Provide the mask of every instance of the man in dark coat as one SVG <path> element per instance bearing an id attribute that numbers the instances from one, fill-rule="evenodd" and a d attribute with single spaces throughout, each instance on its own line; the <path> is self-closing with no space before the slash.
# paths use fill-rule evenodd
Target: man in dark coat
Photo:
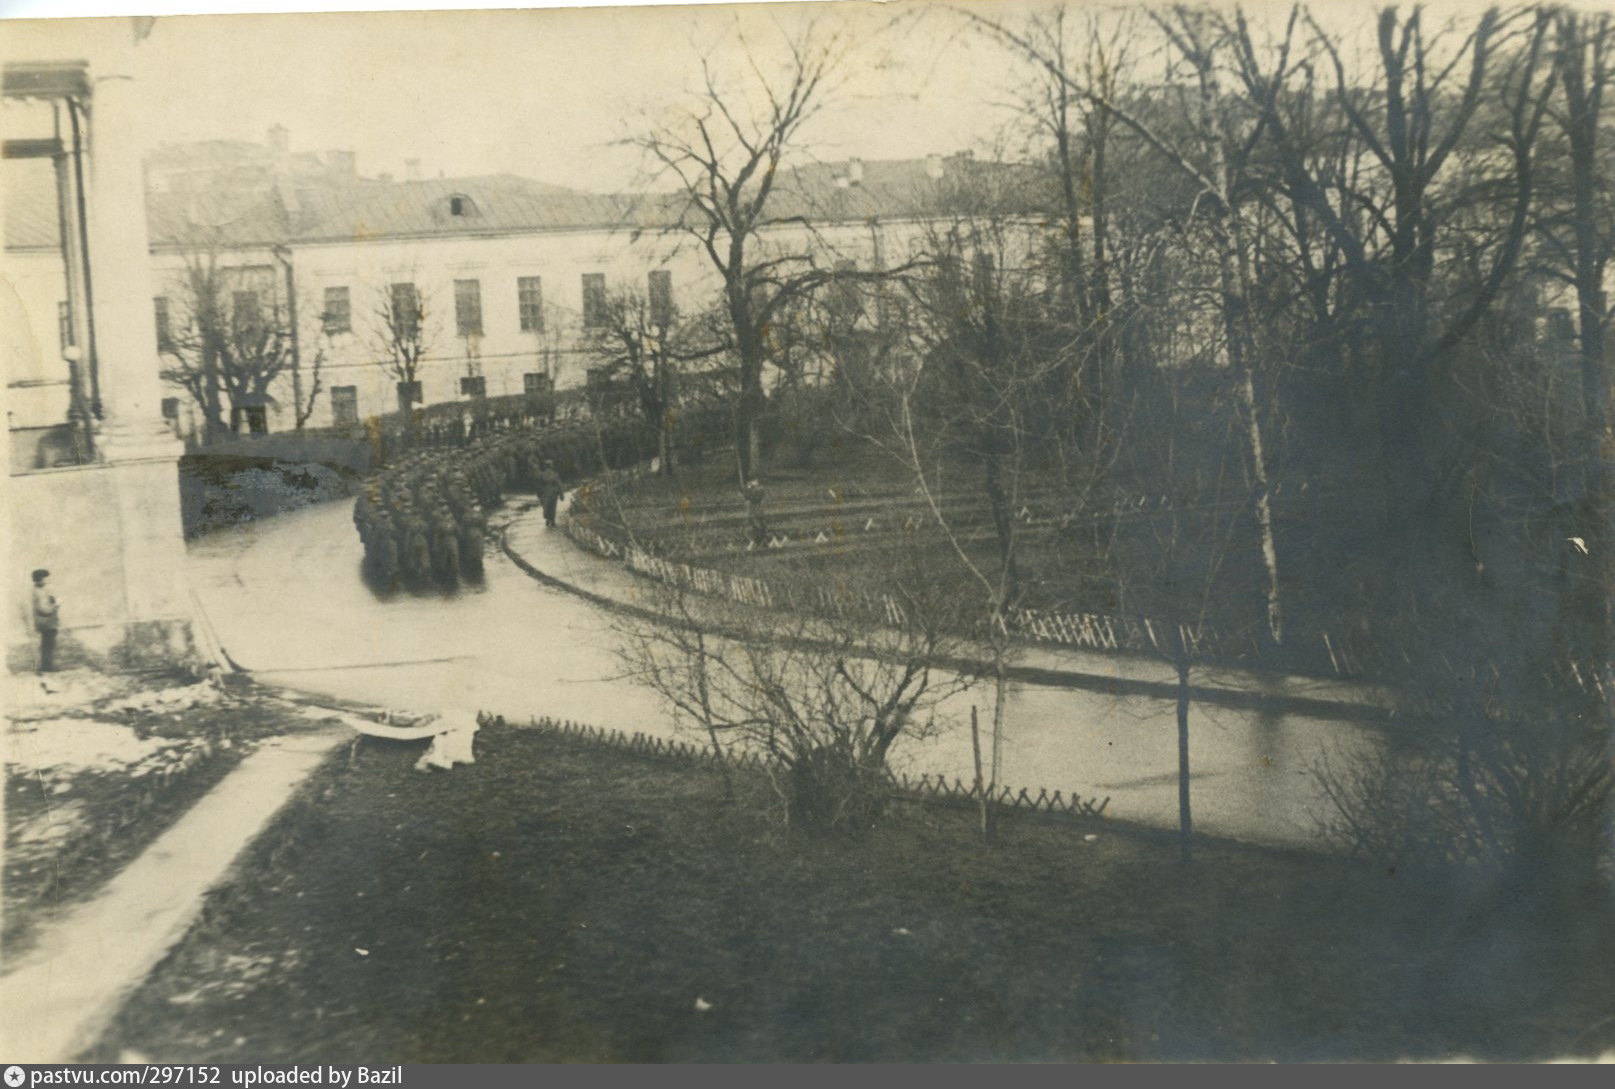
<path id="1" fill-rule="evenodd" d="M 563 491 L 561 481 L 552 461 L 547 461 L 537 480 L 536 487 L 537 496 L 542 504 L 546 526 L 555 527 L 557 505 Z"/>
<path id="2" fill-rule="evenodd" d="M 45 569 L 37 569 L 32 572 L 33 587 L 32 596 L 32 606 L 34 626 L 39 636 L 39 652 L 38 671 L 41 675 L 54 670 L 54 655 L 59 622 L 59 603 L 50 590 L 48 584 L 50 572 Z"/>
<path id="3" fill-rule="evenodd" d="M 760 548 L 766 545 L 768 537 L 766 516 L 764 509 L 765 492 L 760 482 L 755 478 L 746 484 L 742 490 L 747 506 L 748 532 L 749 540 L 752 546 Z"/>

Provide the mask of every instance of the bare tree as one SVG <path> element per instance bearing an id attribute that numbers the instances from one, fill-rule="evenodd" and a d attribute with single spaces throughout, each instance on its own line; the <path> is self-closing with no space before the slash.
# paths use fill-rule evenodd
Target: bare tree
<path id="1" fill-rule="evenodd" d="M 178 294 L 169 301 L 179 304 L 168 312 L 159 347 L 163 362 L 162 378 L 186 390 L 202 409 L 209 437 L 239 428 L 243 421 L 265 411 L 271 387 L 293 361 L 295 336 L 287 300 L 279 290 L 272 269 L 224 266 L 221 248 L 215 243 L 204 243 L 184 251 Z M 232 412 L 227 424 L 223 412 L 226 403 Z"/>
<path id="2" fill-rule="evenodd" d="M 1195 208 L 1202 211 L 1215 252 L 1224 336 L 1223 351 L 1239 383 L 1244 428 L 1255 485 L 1252 496 L 1268 583 L 1266 594 L 1269 629 L 1274 642 L 1282 642 L 1283 628 L 1280 576 L 1269 479 L 1267 442 L 1256 385 L 1251 308 L 1251 239 L 1242 194 L 1246 170 L 1260 128 L 1229 109 L 1221 85 L 1227 41 L 1213 12 L 1181 6 L 1151 14 L 1151 19 L 1192 74 L 1191 92 L 1180 116 L 1190 119 L 1189 131 L 1180 135 L 1152 122 L 1117 99 L 1107 66 L 1069 71 L 1063 49 L 1050 50 L 1050 39 L 1035 27 L 1028 31 L 973 13 L 971 19 L 1027 56 L 1042 72 L 1101 113 L 1107 125 L 1113 121 L 1127 127 L 1192 184 L 1196 193 Z"/>
<path id="3" fill-rule="evenodd" d="M 1611 372 L 1605 355 L 1609 315 L 1604 286 L 1615 236 L 1608 226 L 1615 203 L 1605 164 L 1610 150 L 1603 105 L 1612 78 L 1611 53 L 1615 24 L 1608 15 L 1583 17 L 1566 8 L 1553 13 L 1554 38 L 1563 103 L 1552 115 L 1562 133 L 1568 153 L 1568 199 L 1546 209 L 1539 222 L 1545 261 L 1574 289 L 1582 419 L 1582 443 L 1587 469 L 1582 501 L 1576 515 L 1575 534 L 1586 542 L 1587 576 L 1577 580 L 1588 662 L 1610 662 L 1615 614 L 1611 610 L 1609 589 L 1615 585 L 1615 535 L 1609 527 L 1615 445 L 1610 426 Z"/>
<path id="4" fill-rule="evenodd" d="M 1241 513 L 1249 501 L 1238 467 L 1241 443 L 1234 412 L 1206 412 L 1204 382 L 1189 369 L 1157 371 L 1142 394 L 1142 414 L 1151 426 L 1132 430 L 1120 453 L 1131 478 L 1149 480 L 1160 495 L 1140 508 L 1125 503 L 1116 510 L 1109 559 L 1123 611 L 1142 630 L 1148 650 L 1173 667 L 1175 673 L 1180 854 L 1187 863 L 1193 856 L 1191 748 L 1192 671 L 1215 658 L 1217 640 L 1233 633 L 1213 631 L 1214 618 L 1226 615 L 1228 563 Z"/>
<path id="5" fill-rule="evenodd" d="M 994 694 L 986 794 L 993 797 L 1001 767 L 1013 618 L 1027 591 L 1022 549 L 1029 494 L 1059 478 L 1058 464 L 1080 447 L 1084 410 L 1077 383 L 1079 334 L 1037 286 L 1042 277 L 1028 217 L 1005 210 L 1002 198 L 978 185 L 959 196 L 970 204 L 950 226 L 932 233 L 928 265 L 905 276 L 911 299 L 909 334 L 920 365 L 872 373 L 863 418 L 871 425 L 885 425 L 868 436 L 895 455 L 924 501 L 932 525 L 959 564 L 955 570 L 973 592 L 965 598 L 977 610 L 968 626 L 985 634 L 990 650 Z M 992 835 L 995 811 L 983 807 L 983 832 Z M 985 531 L 977 514 L 983 500 L 988 514 Z"/>
<path id="6" fill-rule="evenodd" d="M 663 583 L 653 598 L 654 614 L 621 621 L 622 657 L 631 675 L 662 697 L 686 728 L 698 730 L 716 750 L 765 754 L 789 825 L 813 831 L 858 835 L 880 818 L 891 790 L 889 759 L 906 742 L 929 736 L 942 727 L 937 715 L 938 704 L 968 682 L 937 667 L 951 650 L 948 595 L 931 579 L 911 568 L 888 584 L 898 606 L 893 624 L 871 627 L 858 613 L 782 614 L 697 595 L 679 583 Z"/>
<path id="7" fill-rule="evenodd" d="M 378 289 L 374 298 L 370 334 L 379 365 L 397 384 L 399 411 L 407 414 L 421 397 L 418 385 L 420 368 L 432 348 L 434 313 L 427 298 L 414 281 L 391 284 Z"/>
<path id="8" fill-rule="evenodd" d="M 1359 170 L 1321 173 L 1288 106 L 1297 99 L 1288 89 L 1301 67 L 1284 54 L 1264 65 L 1241 18 L 1234 26 L 1240 76 L 1282 165 L 1283 184 L 1338 248 L 1345 291 L 1339 308 L 1357 322 L 1349 335 L 1367 338 L 1372 351 L 1376 422 L 1392 546 L 1386 554 L 1404 591 L 1428 584 L 1435 514 L 1455 498 L 1435 492 L 1442 477 L 1431 446 L 1442 392 L 1450 386 L 1454 353 L 1495 312 L 1523 252 L 1536 184 L 1536 151 L 1554 79 L 1546 47 L 1546 13 L 1528 11 L 1506 19 L 1495 8 L 1453 28 L 1427 28 L 1424 12 L 1383 9 L 1378 17 L 1372 84 L 1349 72 L 1338 42 L 1307 15 L 1312 50 L 1334 75 L 1331 103 L 1345 138 L 1365 151 Z M 1476 240 L 1468 220 L 1475 208 L 1501 205 L 1504 216 Z"/>
<path id="9" fill-rule="evenodd" d="M 589 351 L 606 366 L 608 375 L 621 375 L 633 390 L 646 425 L 656 432 L 660 474 L 671 477 L 675 472 L 675 439 L 681 388 L 681 371 L 688 365 L 711 359 L 729 347 L 716 323 L 703 316 L 687 321 L 669 299 L 652 299 L 632 288 L 619 288 L 607 292 L 598 324 L 589 331 Z"/>
<path id="10" fill-rule="evenodd" d="M 326 359 L 328 337 L 321 333 L 321 342 L 316 346 L 313 358 L 310 362 L 308 381 L 301 400 L 294 400 L 293 408 L 296 429 L 303 429 L 313 414 L 316 402 L 323 389 L 323 369 Z"/>
<path id="11" fill-rule="evenodd" d="M 758 423 L 766 404 L 764 371 L 771 358 L 769 329 L 783 310 L 831 282 L 837 275 L 835 268 L 822 266 L 809 241 L 797 241 L 803 251 L 784 249 L 767 236 L 772 229 L 790 226 L 813 235 L 813 223 L 800 209 L 776 215 L 778 188 L 805 126 L 824 106 L 843 45 L 810 29 L 785 43 L 786 60 L 777 72 L 764 71 L 759 61 L 751 65 L 752 82 L 736 89 L 722 86 L 715 71 L 703 60 L 703 89 L 695 105 L 677 120 L 660 123 L 627 141 L 645 154 L 657 173 L 678 183 L 675 231 L 693 242 L 718 274 L 739 377 L 734 413 L 738 476 L 743 485 L 754 477 L 759 451 Z M 843 277 L 877 279 L 883 272 L 842 273 Z"/>

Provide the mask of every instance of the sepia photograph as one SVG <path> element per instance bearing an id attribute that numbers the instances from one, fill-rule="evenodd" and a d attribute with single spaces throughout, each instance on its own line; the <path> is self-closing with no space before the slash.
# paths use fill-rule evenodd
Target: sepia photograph
<path id="1" fill-rule="evenodd" d="M 125 1064 L 247 1087 L 285 1063 L 335 1084 L 410 1084 L 415 1064 L 1615 1062 L 1615 3 L 1120 3 L 1107 0 L 830 2 L 0 19 L 0 345 L 8 426 L 0 1064 Z"/>

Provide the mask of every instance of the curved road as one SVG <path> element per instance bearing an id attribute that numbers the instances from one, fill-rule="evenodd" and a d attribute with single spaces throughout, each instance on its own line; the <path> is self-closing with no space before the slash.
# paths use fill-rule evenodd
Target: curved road
<path id="1" fill-rule="evenodd" d="M 483 583 L 448 592 L 377 594 L 359 576 L 361 549 L 346 502 L 302 510 L 199 540 L 189 548 L 188 571 L 204 612 L 232 659 L 268 682 L 396 708 L 431 711 L 488 710 L 516 721 L 542 715 L 670 736 L 673 722 L 654 696 L 625 677 L 609 615 L 585 600 L 537 582 L 492 551 Z M 1026 684 L 1015 686 L 1007 715 L 1004 783 L 1111 798 L 1106 815 L 1169 828 L 1176 824 L 1176 721 L 1172 701 Z M 1317 843 L 1316 819 L 1328 809 L 1311 773 L 1316 764 L 1370 743 L 1375 731 L 1351 723 L 1198 704 L 1192 709 L 1193 803 L 1197 830 L 1241 839 L 1289 845 Z M 971 778 L 971 747 L 967 726 L 911 746 L 895 760 L 901 770 Z M 520 552 L 536 569 L 559 575 L 601 562 L 578 552 L 560 533 L 535 528 L 530 511 L 511 530 Z M 954 720 L 967 722 L 971 701 L 990 711 L 991 693 L 979 691 L 952 700 L 947 710 Z"/>

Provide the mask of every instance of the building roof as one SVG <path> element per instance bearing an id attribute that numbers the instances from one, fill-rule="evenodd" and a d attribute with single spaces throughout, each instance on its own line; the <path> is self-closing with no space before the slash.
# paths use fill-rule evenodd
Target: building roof
<path id="1" fill-rule="evenodd" d="M 307 242 L 519 232 L 615 226 L 624 223 L 632 203 L 621 197 L 585 193 L 508 174 L 398 182 L 373 182 L 342 189 L 313 189 L 296 193 L 300 207 L 293 240 Z"/>
<path id="2" fill-rule="evenodd" d="M 1040 207 L 1041 174 L 1025 166 L 977 160 L 966 154 L 944 158 L 823 162 L 797 167 L 784 174 L 770 198 L 769 215 L 778 218 L 800 216 L 813 221 L 867 221 L 873 218 L 924 218 L 962 214 L 969 211 L 1030 212 Z"/>
<path id="3" fill-rule="evenodd" d="M 655 230 L 674 225 L 686 208 L 681 194 L 653 193 L 632 195 L 587 193 L 508 174 L 398 182 L 311 177 L 296 172 L 271 186 L 222 184 L 203 188 L 147 192 L 148 228 L 153 247 L 181 246 L 211 240 L 229 247 L 616 228 Z M 928 217 L 984 210 L 1031 212 L 1047 205 L 1037 171 L 955 155 L 945 160 L 875 160 L 814 163 L 783 173 L 770 199 L 769 218 L 786 220 L 798 217 L 818 223 Z M 0 175 L 6 249 L 58 249 L 55 177 L 47 160 L 7 160 Z M 240 161 L 249 146 L 219 140 L 190 156 L 187 161 Z"/>

